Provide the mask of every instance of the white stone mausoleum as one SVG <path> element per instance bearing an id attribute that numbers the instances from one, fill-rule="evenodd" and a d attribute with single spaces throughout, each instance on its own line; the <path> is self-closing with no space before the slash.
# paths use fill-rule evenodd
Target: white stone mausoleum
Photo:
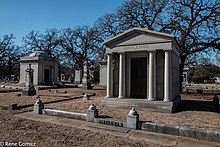
<path id="1" fill-rule="evenodd" d="M 30 62 L 31 64 L 31 68 L 34 70 L 33 75 L 33 84 L 36 85 L 55 84 L 57 84 L 58 80 L 58 60 L 56 59 L 50 58 L 45 52 L 41 51 L 36 51 L 32 53 L 29 56 L 23 57 L 20 59 L 20 79 L 19 83 L 22 84 L 24 84 L 25 83 L 26 73 L 25 71 L 29 65 Z"/>
<path id="2" fill-rule="evenodd" d="M 152 31 L 142 28 L 133 28 L 133 29 L 126 31 L 123 33 L 118 35 L 111 39 L 104 42 L 104 44 L 107 48 L 106 52 L 107 54 L 107 93 L 106 98 L 118 98 L 122 99 L 126 98 L 139 99 L 146 99 L 150 101 L 158 100 L 163 101 L 173 101 L 179 94 L 179 47 L 177 41 L 173 35 Z"/>

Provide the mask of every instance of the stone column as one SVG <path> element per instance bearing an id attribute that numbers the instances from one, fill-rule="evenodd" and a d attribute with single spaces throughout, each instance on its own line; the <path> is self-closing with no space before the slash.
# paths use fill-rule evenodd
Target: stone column
<path id="1" fill-rule="evenodd" d="M 125 55 L 124 53 L 120 53 L 120 57 L 119 61 L 120 59 L 119 64 L 119 94 L 118 98 L 124 98 L 125 96 Z"/>
<path id="2" fill-rule="evenodd" d="M 148 100 L 156 100 L 156 71 L 155 56 L 155 51 L 150 51 L 149 54 L 149 96 Z"/>
<path id="3" fill-rule="evenodd" d="M 107 91 L 106 98 L 110 98 L 112 96 L 111 93 L 111 89 L 112 91 L 111 86 L 111 73 L 112 75 L 111 70 L 111 66 L 112 62 L 111 64 L 112 59 L 112 55 L 110 54 L 108 54 L 107 57 Z"/>
<path id="4" fill-rule="evenodd" d="M 164 64 L 165 62 L 164 69 L 164 101 L 170 101 L 170 91 L 171 87 L 170 82 L 170 73 L 171 75 L 170 68 L 170 63 L 171 65 L 170 60 L 170 51 L 165 51 L 165 60 Z"/>
<path id="5" fill-rule="evenodd" d="M 83 73 L 82 84 L 82 88 L 87 89 L 92 89 L 91 83 L 89 75 L 89 71 L 87 59 L 86 59 L 83 64 L 83 70 L 84 68 Z"/>

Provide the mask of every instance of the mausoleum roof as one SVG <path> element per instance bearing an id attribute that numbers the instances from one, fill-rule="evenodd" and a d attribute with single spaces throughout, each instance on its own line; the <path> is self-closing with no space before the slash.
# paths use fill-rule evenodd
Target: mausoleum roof
<path id="1" fill-rule="evenodd" d="M 34 51 L 34 52 L 27 56 L 23 57 L 20 58 L 20 61 L 28 62 L 35 61 L 54 61 L 58 62 L 58 60 L 50 57 L 46 52 L 42 51 Z"/>
<path id="2" fill-rule="evenodd" d="M 124 37 L 129 35 L 131 33 L 135 32 L 148 33 L 153 34 L 159 36 L 161 36 L 169 38 L 175 38 L 173 35 L 165 33 L 159 32 L 154 31 L 146 29 L 147 28 L 132 28 L 132 29 L 124 31 L 124 32 L 110 39 L 105 41 L 106 42 L 102 42 L 106 45 L 111 44 L 111 43 L 120 39 Z"/>
<path id="3" fill-rule="evenodd" d="M 48 54 L 47 54 L 43 51 L 35 51 L 28 56 L 30 57 L 41 57 L 50 58 Z"/>

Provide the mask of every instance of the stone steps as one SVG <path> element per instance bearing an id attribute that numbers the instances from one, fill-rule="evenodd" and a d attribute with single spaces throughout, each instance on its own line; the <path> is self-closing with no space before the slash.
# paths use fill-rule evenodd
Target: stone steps
<path id="1" fill-rule="evenodd" d="M 162 112 L 171 113 L 172 111 L 173 102 L 154 101 L 150 101 L 143 99 L 124 99 L 112 98 L 108 98 L 102 101 L 102 106 L 107 107 L 115 107 L 126 108 L 131 109 L 129 108 L 134 107 L 139 110 L 143 110 L 157 112 Z"/>

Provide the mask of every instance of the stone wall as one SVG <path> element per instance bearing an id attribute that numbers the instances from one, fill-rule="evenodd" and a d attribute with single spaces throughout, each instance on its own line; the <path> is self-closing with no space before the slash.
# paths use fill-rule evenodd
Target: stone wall
<path id="1" fill-rule="evenodd" d="M 178 65 L 179 61 L 179 58 L 175 52 L 172 52 L 172 57 L 171 61 L 172 65 L 172 74 L 171 72 L 172 76 L 172 98 L 176 98 L 179 94 L 179 63 Z"/>

